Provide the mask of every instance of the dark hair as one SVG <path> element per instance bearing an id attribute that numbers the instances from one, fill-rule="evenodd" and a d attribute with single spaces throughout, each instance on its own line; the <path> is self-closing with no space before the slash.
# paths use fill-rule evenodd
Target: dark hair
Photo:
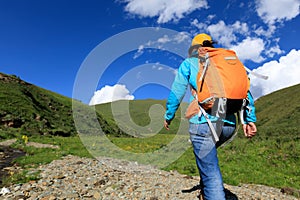
<path id="1" fill-rule="evenodd" d="M 217 42 L 206 40 L 204 40 L 202 45 L 198 44 L 194 45 L 189 48 L 188 53 L 189 57 L 196 57 L 199 55 L 197 54 L 193 53 L 201 47 L 209 47 L 214 48 L 213 44 Z"/>
<path id="2" fill-rule="evenodd" d="M 210 47 L 214 48 L 213 43 L 213 42 L 208 40 L 204 40 L 202 46 L 203 47 Z"/>

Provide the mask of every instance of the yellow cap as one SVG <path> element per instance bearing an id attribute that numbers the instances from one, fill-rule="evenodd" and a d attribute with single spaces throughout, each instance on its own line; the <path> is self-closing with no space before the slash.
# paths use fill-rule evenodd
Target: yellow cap
<path id="1" fill-rule="evenodd" d="M 203 42 L 206 40 L 212 42 L 213 42 L 211 36 L 208 35 L 204 33 L 202 33 L 197 35 L 193 38 L 191 46 L 198 45 L 203 45 Z"/>

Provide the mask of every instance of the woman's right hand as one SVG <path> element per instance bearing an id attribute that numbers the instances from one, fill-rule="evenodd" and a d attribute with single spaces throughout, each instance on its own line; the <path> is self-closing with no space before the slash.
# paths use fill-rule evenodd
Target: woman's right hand
<path id="1" fill-rule="evenodd" d="M 256 135 L 257 131 L 257 127 L 256 126 L 253 122 L 249 122 L 248 124 L 243 124 L 243 130 L 246 137 L 251 138 Z"/>

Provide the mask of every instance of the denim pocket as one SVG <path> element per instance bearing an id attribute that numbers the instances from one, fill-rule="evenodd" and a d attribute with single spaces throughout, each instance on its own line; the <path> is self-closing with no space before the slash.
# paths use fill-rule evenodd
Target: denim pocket
<path id="1" fill-rule="evenodd" d="M 211 133 L 209 127 L 207 123 L 203 123 L 205 124 L 190 124 L 189 131 L 189 132 L 191 136 L 193 135 L 198 136 L 207 137 L 211 136 Z"/>

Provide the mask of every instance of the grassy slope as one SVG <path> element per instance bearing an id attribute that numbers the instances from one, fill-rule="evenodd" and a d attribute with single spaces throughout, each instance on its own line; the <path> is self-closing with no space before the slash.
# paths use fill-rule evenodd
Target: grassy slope
<path id="1" fill-rule="evenodd" d="M 13 76 L 7 76 L 2 74 L 3 78 L 0 79 L 0 92 L 1 106 L 0 111 L 2 130 L 6 130 L 8 131 L 12 128 L 19 129 L 23 134 L 28 133 L 36 133 L 43 134 L 47 133 L 54 134 L 69 135 L 75 131 L 71 116 L 72 116 L 71 101 L 70 99 L 49 91 L 43 89 L 25 82 L 18 78 Z M 6 126 L 8 122 L 10 125 Z M 6 129 L 5 127 L 10 127 Z"/>
<path id="2" fill-rule="evenodd" d="M 299 135 L 300 131 L 300 125 L 299 127 L 300 119 L 300 98 L 299 93 L 300 89 L 300 85 L 290 87 L 275 92 L 270 95 L 265 96 L 257 100 L 256 104 L 258 119 L 259 117 L 258 124 L 261 130 L 263 130 L 266 136 L 271 135 L 278 134 Z"/>
<path id="3" fill-rule="evenodd" d="M 72 99 L 41 88 L 26 82 L 15 76 L 12 76 L 1 73 L 0 74 L 0 139 L 15 137 L 18 134 L 33 135 L 31 134 L 69 136 L 77 134 L 73 118 L 72 103 Z M 111 129 L 115 132 L 122 133 L 116 128 L 112 129 L 102 117 L 97 112 L 97 118 L 104 131 L 111 132 Z M 90 108 L 76 101 L 77 105 L 81 110 L 80 114 L 85 115 Z"/>
<path id="4" fill-rule="evenodd" d="M 141 130 L 145 127 L 150 127 L 154 129 L 158 127 L 162 128 L 163 122 L 164 112 L 166 101 L 164 100 L 144 99 L 146 100 L 120 101 L 109 103 L 96 105 L 96 110 L 103 116 L 104 116 L 107 121 L 112 124 L 118 122 L 117 124 L 123 126 L 130 134 L 134 134 L 138 136 L 140 134 L 135 130 L 136 126 L 134 125 L 140 126 Z M 180 115 L 181 109 L 185 111 L 187 105 L 184 103 L 178 110 L 176 115 L 172 123 L 172 131 L 167 131 L 164 129 L 160 129 L 159 133 L 166 134 L 173 133 L 177 133 L 180 122 L 184 117 Z M 131 119 L 130 123 L 128 123 L 128 119 Z M 147 132 L 151 134 L 151 130 Z"/>

